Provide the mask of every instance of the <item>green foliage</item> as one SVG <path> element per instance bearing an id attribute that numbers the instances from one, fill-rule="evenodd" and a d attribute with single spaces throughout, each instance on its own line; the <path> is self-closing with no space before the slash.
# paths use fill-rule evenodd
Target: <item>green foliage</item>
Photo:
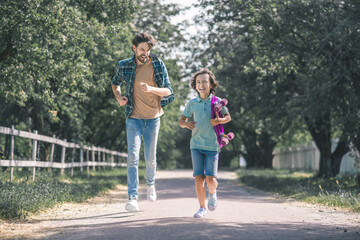
<path id="1" fill-rule="evenodd" d="M 30 213 L 38 212 L 55 206 L 62 203 L 69 202 L 82 202 L 101 193 L 103 193 L 119 184 L 126 184 L 126 168 L 115 168 L 111 170 L 99 170 L 92 173 L 90 178 L 87 178 L 85 174 L 81 175 L 80 171 L 75 171 L 74 177 L 70 179 L 70 176 L 60 177 L 57 172 L 47 173 L 45 171 L 37 172 L 36 181 L 26 182 L 30 174 L 28 171 L 16 171 L 15 174 L 16 183 L 8 183 L 8 174 L 1 175 L 0 182 L 0 218 L 5 219 L 23 219 Z M 139 171 L 141 183 L 144 183 L 144 171 L 141 167 Z"/>
<path id="2" fill-rule="evenodd" d="M 104 84 L 109 82 L 109 73 L 105 72 L 114 66 L 114 56 L 120 53 L 121 43 L 125 43 L 130 32 L 127 25 L 131 15 L 136 10 L 131 1 L 113 0 L 92 2 L 86 1 L 2 1 L 0 5 L 1 21 L 0 27 L 1 31 L 0 41 L 4 43 L 0 48 L 0 80 L 1 115 L 5 114 L 8 117 L 2 117 L 0 123 L 7 126 L 25 121 L 29 127 L 43 133 L 57 134 L 58 137 L 85 141 L 87 128 L 82 128 L 87 116 L 88 108 L 97 92 L 98 97 L 103 95 L 106 88 Z"/>
<path id="3" fill-rule="evenodd" d="M 282 2 L 261 0 L 257 1 L 214 1 L 202 0 L 199 5 L 204 11 L 199 17 L 199 21 L 206 22 L 208 27 L 207 32 L 198 36 L 195 42 L 204 44 L 204 48 L 193 47 L 194 57 L 204 65 L 214 69 L 221 86 L 219 94 L 226 94 L 235 105 L 230 106 L 233 118 L 232 124 L 237 131 L 246 150 L 244 154 L 250 163 L 256 162 L 255 166 L 262 166 L 258 158 L 271 159 L 272 148 L 278 143 L 291 143 L 293 134 L 307 135 L 304 125 L 321 151 L 320 175 L 330 176 L 338 174 L 340 158 L 348 151 L 349 141 L 358 142 L 359 130 L 359 68 L 359 36 L 358 31 L 360 23 L 356 17 L 359 11 L 356 1 L 314 1 L 316 0 Z M 330 141 L 336 136 L 340 136 L 340 143 L 334 153 L 331 152 Z"/>
<path id="4" fill-rule="evenodd" d="M 123 152 L 127 152 L 124 109 L 119 106 L 111 90 L 111 80 L 115 66 L 119 60 L 132 57 L 131 42 L 133 35 L 141 31 L 148 31 L 159 41 L 154 50 L 166 63 L 175 94 L 179 97 L 183 94 L 178 91 L 181 75 L 177 60 L 171 54 L 172 48 L 179 45 L 183 39 L 178 26 L 170 24 L 170 17 L 179 13 L 179 8 L 173 4 L 162 4 L 158 1 L 138 2 L 123 0 L 83 1 L 85 0 L 65 1 L 8 1 L 0 2 L 0 41 L 4 43 L 0 47 L 0 125 L 9 127 L 14 124 L 16 129 L 27 130 L 38 130 L 39 134 L 57 137 L 69 141 L 100 146 Z M 175 155 L 179 155 L 174 148 L 175 141 L 172 136 L 177 135 L 178 110 L 181 102 L 176 99 L 165 111 L 162 124 L 159 154 L 159 166 L 170 167 L 175 166 Z M 40 160 L 47 160 L 49 150 L 49 146 L 42 144 Z M 21 152 L 17 157 L 28 151 L 27 145 L 18 146 L 14 150 Z M 9 144 L 1 143 L 7 145 L 3 149 L 4 155 L 9 152 Z M 169 158 L 170 149 L 174 149 L 170 156 L 174 156 Z M 22 140 L 15 140 L 17 145 Z M 145 10 L 146 14 L 140 14 Z"/>
<path id="5" fill-rule="evenodd" d="M 345 208 L 356 212 L 360 212 L 360 188 L 355 176 L 342 175 L 335 178 L 318 178 L 314 172 L 306 172 L 286 170 L 260 170 L 252 169 L 250 170 L 239 170 L 238 174 L 240 182 L 253 187 L 266 191 L 278 194 L 282 196 L 289 197 L 299 200 L 312 203 L 319 203 L 327 206 Z"/>
<path id="6" fill-rule="evenodd" d="M 158 0 L 152 0 L 150 1 L 137 1 L 141 10 L 136 16 L 135 14 L 133 34 L 140 32 L 145 31 L 153 35 L 157 42 L 152 52 L 160 57 L 164 62 L 168 71 L 169 77 L 176 97 L 174 101 L 163 109 L 165 113 L 161 118 L 161 124 L 157 148 L 157 158 L 158 166 L 163 169 L 171 169 L 181 166 L 177 163 L 183 160 L 182 151 L 175 146 L 181 137 L 180 128 L 177 123 L 181 115 L 180 108 L 184 103 L 189 90 L 183 90 L 184 86 L 181 80 L 184 70 L 180 64 L 183 61 L 180 56 L 176 56 L 175 52 L 184 42 L 184 38 L 181 31 L 184 27 L 183 25 L 175 25 L 171 23 L 171 17 L 176 16 L 181 10 L 176 4 L 163 4 Z"/>

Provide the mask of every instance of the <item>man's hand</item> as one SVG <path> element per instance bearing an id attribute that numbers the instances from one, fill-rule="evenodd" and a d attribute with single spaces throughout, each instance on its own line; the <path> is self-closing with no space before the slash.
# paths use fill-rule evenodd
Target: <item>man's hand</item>
<path id="1" fill-rule="evenodd" d="M 120 105 L 121 106 L 125 106 L 127 104 L 128 100 L 128 98 L 123 96 L 121 97 L 120 97 L 118 101 Z"/>
<path id="2" fill-rule="evenodd" d="M 120 86 L 114 85 L 112 85 L 112 89 L 117 101 L 118 102 L 120 106 L 125 106 L 127 104 L 128 100 L 128 98 L 124 96 L 121 96 L 121 93 Z"/>
<path id="3" fill-rule="evenodd" d="M 140 87 L 142 91 L 147 93 L 151 93 L 153 89 L 154 88 L 145 83 L 141 82 L 140 85 Z"/>

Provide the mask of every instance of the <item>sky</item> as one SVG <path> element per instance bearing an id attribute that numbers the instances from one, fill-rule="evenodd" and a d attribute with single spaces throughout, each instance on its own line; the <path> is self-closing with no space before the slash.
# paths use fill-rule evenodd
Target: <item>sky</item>
<path id="1" fill-rule="evenodd" d="M 185 20 L 188 20 L 191 25 L 188 29 L 187 27 L 187 33 L 192 34 L 190 35 L 195 35 L 197 31 L 198 27 L 197 25 L 196 27 L 193 21 L 194 16 L 198 13 L 198 9 L 194 7 L 191 7 L 191 8 L 184 12 L 180 15 L 173 18 L 173 24 L 175 24 L 181 22 Z M 162 0 L 162 3 L 174 3 L 179 5 L 182 7 L 189 7 L 194 4 L 198 2 L 198 0 Z"/>

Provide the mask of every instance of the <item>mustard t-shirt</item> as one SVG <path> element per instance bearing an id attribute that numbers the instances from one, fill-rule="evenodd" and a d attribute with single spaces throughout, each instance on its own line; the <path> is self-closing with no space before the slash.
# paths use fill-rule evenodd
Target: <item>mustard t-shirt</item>
<path id="1" fill-rule="evenodd" d="M 140 83 L 145 83 L 153 87 L 158 87 L 155 80 L 154 73 L 154 69 L 151 60 L 146 63 L 136 67 L 135 74 L 134 87 L 133 92 L 134 108 L 130 116 L 131 118 L 144 119 L 153 119 L 159 117 L 164 113 L 160 103 L 161 103 L 161 97 L 157 95 L 150 93 L 143 92 L 140 87 Z"/>

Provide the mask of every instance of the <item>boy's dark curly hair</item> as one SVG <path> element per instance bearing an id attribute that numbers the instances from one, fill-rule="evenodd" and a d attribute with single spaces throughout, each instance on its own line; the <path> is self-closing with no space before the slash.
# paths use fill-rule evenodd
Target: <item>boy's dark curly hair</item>
<path id="1" fill-rule="evenodd" d="M 213 93 L 211 94 L 215 95 L 216 89 L 218 85 L 218 83 L 215 78 L 214 74 L 207 68 L 203 68 L 199 70 L 201 71 L 196 72 L 191 79 L 190 84 L 193 89 L 197 92 L 199 92 L 196 89 L 196 80 L 197 76 L 204 74 L 208 74 L 209 75 L 210 85 L 211 86 L 210 93 Z"/>

